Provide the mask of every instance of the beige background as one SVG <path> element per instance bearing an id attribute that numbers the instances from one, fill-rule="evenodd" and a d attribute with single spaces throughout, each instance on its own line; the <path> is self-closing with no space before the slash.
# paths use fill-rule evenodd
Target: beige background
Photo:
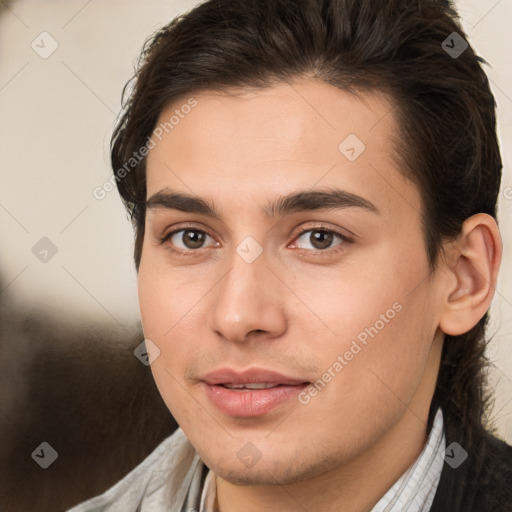
<path id="1" fill-rule="evenodd" d="M 131 228 L 115 191 L 99 202 L 91 192 L 109 178 L 108 143 L 115 118 L 120 108 L 120 91 L 131 74 L 142 44 L 146 37 L 175 16 L 196 4 L 193 0 L 156 1 L 94 0 L 37 1 L 21 0 L 10 4 L 0 21 L 0 140 L 1 156 L 0 221 L 0 264 L 3 289 L 25 308 L 45 308 L 49 315 L 68 319 L 99 318 L 130 328 L 138 323 L 136 276 L 131 259 L 133 240 Z M 470 42 L 491 65 L 487 69 L 499 108 L 499 130 L 505 167 L 500 205 L 500 220 L 505 249 L 504 263 L 492 311 L 490 358 L 496 364 L 491 376 L 497 399 L 494 412 L 502 436 L 512 443 L 512 71 L 510 61 L 512 5 L 511 0 L 464 0 L 457 3 Z M 48 237 L 57 248 L 57 253 L 46 263 L 39 262 L 31 248 L 43 237 Z M 43 52 L 58 44 L 56 51 L 44 60 L 31 46 L 33 41 L 41 46 L 41 38 L 45 38 Z"/>

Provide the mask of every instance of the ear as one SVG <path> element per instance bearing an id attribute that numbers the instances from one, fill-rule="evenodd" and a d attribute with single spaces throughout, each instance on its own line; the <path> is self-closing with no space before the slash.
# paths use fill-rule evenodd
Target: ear
<path id="1" fill-rule="evenodd" d="M 449 247 L 445 247 L 445 264 L 448 278 L 443 301 L 439 327 L 446 334 L 454 336 L 464 334 L 474 327 L 487 311 L 494 295 L 502 253 L 502 244 L 500 235 L 495 219 L 489 215 L 481 213 L 469 217 L 463 224 L 461 233 L 456 240 L 448 243 Z"/>

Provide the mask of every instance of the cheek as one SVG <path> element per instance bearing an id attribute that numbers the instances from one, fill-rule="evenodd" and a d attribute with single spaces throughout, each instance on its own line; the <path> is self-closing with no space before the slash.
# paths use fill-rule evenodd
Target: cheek
<path id="1" fill-rule="evenodd" d="M 152 261 L 148 258 L 141 261 L 138 278 L 138 291 L 140 314 L 145 338 L 150 340 L 158 346 L 161 355 L 150 365 L 156 384 L 165 403 L 175 416 L 179 416 L 181 410 L 194 414 L 194 407 L 185 388 L 184 375 L 186 370 L 202 351 L 204 337 L 202 329 L 205 323 L 201 315 L 200 297 L 204 297 L 211 285 L 205 280 L 195 279 L 182 270 L 174 271 L 168 267 Z"/>
<path id="2" fill-rule="evenodd" d="M 430 325 L 429 314 L 429 304 L 422 296 L 415 299 L 396 301 L 388 308 L 386 303 L 377 316 L 371 315 L 366 317 L 366 322 L 361 323 L 361 316 L 357 325 L 349 325 L 347 320 L 347 335 L 340 337 L 339 341 L 329 347 L 329 358 L 323 357 L 325 371 L 330 371 L 336 375 L 334 384 L 325 396 L 327 408 L 334 408 L 341 402 L 359 418 L 384 416 L 394 410 L 396 414 L 401 410 L 404 403 L 410 403 L 421 381 L 428 361 L 429 351 L 434 334 Z M 330 377 L 324 373 L 323 379 Z"/>
<path id="3" fill-rule="evenodd" d="M 172 375 L 174 371 L 173 366 L 179 364 L 179 350 L 171 350 L 169 341 L 174 333 L 174 328 L 182 314 L 180 304 L 175 298 L 172 285 L 166 277 L 153 266 L 143 260 L 140 266 L 138 278 L 138 292 L 140 315 L 145 338 L 155 343 L 160 351 L 159 357 L 150 365 L 157 384 L 162 381 L 167 371 Z M 179 348 L 180 344 L 176 344 L 175 349 Z"/>
<path id="4" fill-rule="evenodd" d="M 179 268 L 175 269 L 161 262 L 156 258 L 147 257 L 141 261 L 138 278 L 138 294 L 140 313 L 145 335 L 149 338 L 153 337 L 164 342 L 171 337 L 173 333 L 180 329 L 193 318 L 198 301 L 208 292 L 208 283 L 203 279 L 198 279 L 193 273 Z"/>
<path id="5" fill-rule="evenodd" d="M 305 333 L 309 324 L 309 337 L 307 349 L 319 366 L 321 382 L 329 384 L 330 392 L 321 392 L 326 400 L 331 399 L 334 405 L 342 396 L 356 405 L 358 401 L 373 402 L 378 399 L 396 400 L 393 391 L 405 401 L 410 399 L 423 373 L 435 331 L 435 324 L 432 313 L 432 291 L 428 282 L 424 277 L 426 271 L 421 263 L 402 261 L 390 266 L 383 272 L 384 265 L 377 267 L 374 262 L 362 266 L 366 272 L 339 271 L 316 280 L 304 274 L 295 281 L 302 300 L 309 308 L 295 311 L 295 319 Z M 312 343 L 312 337 L 320 341 Z M 304 321 L 307 314 L 310 321 Z"/>

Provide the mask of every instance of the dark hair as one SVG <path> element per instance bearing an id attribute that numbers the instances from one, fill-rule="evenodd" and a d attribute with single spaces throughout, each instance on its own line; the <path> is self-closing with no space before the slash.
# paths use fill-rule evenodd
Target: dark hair
<path id="1" fill-rule="evenodd" d="M 496 134 L 495 103 L 479 58 L 465 41 L 466 37 L 450 2 L 437 0 L 209 0 L 165 26 L 145 44 L 135 76 L 124 90 L 124 111 L 115 129 L 112 140 L 112 164 L 114 170 L 132 166 L 121 178 L 116 170 L 117 186 L 136 230 L 135 263 L 139 266 L 144 235 L 146 190 L 145 158 L 132 162 L 133 153 L 144 147 L 156 126 L 160 114 L 170 103 L 205 90 L 226 90 L 249 87 L 267 87 L 275 83 L 311 77 L 319 79 L 347 91 L 381 91 L 391 98 L 394 116 L 400 129 L 397 147 L 401 170 L 418 188 L 421 194 L 425 244 L 431 269 L 435 269 L 442 242 L 457 237 L 465 219 L 476 213 L 483 212 L 495 217 L 502 165 Z M 486 314 L 472 330 L 462 336 L 445 336 L 436 395 L 445 412 L 469 428 L 481 425 L 490 401 L 485 391 L 485 338 Z"/>

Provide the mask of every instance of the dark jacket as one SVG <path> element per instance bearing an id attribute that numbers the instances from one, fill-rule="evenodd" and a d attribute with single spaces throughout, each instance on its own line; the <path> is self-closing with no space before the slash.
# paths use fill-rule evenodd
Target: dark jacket
<path id="1" fill-rule="evenodd" d="M 489 433 L 482 427 L 478 429 L 473 429 L 470 437 L 450 415 L 448 411 L 443 410 L 447 452 L 440 480 L 430 512 L 512 512 L 512 447 Z M 451 462 L 463 453 L 456 444 L 452 450 L 450 446 L 454 441 L 467 452 L 467 458 L 458 466 L 459 461 Z M 430 409 L 428 426 L 432 424 L 438 405 L 434 400 Z"/>

